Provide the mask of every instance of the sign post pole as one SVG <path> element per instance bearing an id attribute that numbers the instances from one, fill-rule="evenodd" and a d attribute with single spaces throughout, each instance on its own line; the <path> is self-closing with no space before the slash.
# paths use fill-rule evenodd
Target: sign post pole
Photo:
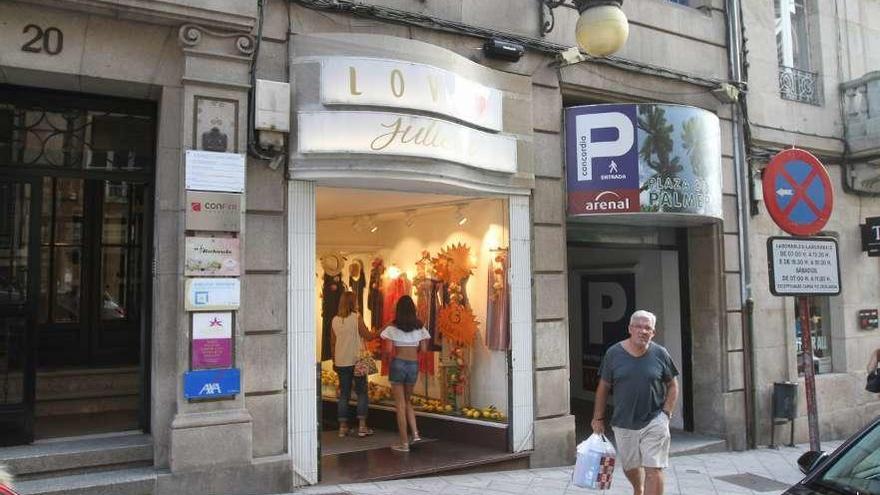
<path id="1" fill-rule="evenodd" d="M 840 293 L 839 261 L 836 241 L 827 242 L 814 236 L 825 226 L 833 210 L 833 189 L 826 169 L 816 157 L 801 149 L 789 149 L 779 153 L 768 164 L 762 176 L 763 191 L 768 213 L 777 225 L 791 235 L 811 237 L 768 239 L 772 294 L 780 296 L 795 295 L 800 315 L 802 352 L 807 406 L 810 448 L 814 451 L 820 450 L 817 403 L 808 299 L 810 295 L 836 295 Z"/>
<path id="2" fill-rule="evenodd" d="M 815 373 L 813 363 L 813 356 L 808 296 L 797 296 L 797 300 L 799 307 L 801 326 L 801 344 L 805 383 L 805 389 L 807 405 L 810 450 L 815 451 L 820 451 L 820 446 L 817 407 L 815 388 Z"/>

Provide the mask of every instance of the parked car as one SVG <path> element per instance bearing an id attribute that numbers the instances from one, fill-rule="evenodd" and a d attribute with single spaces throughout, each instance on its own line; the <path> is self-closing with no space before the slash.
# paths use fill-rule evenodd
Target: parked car
<path id="1" fill-rule="evenodd" d="M 782 495 L 880 495 L 880 415 L 862 430 L 852 436 L 832 453 L 809 451 L 799 458 L 798 465 L 806 477 Z"/>

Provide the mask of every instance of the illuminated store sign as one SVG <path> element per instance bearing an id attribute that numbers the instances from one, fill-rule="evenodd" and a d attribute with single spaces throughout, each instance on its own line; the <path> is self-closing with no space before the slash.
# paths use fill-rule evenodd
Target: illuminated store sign
<path id="1" fill-rule="evenodd" d="M 565 110 L 568 215 L 626 214 L 633 213 L 665 214 L 671 213 L 722 219 L 722 191 L 720 126 L 718 118 L 710 112 L 697 108 L 673 105 L 609 105 L 574 106 Z"/>
<path id="2" fill-rule="evenodd" d="M 481 131 L 462 125 L 433 118 L 395 113 L 378 112 L 337 111 L 333 112 L 302 112 L 298 114 L 299 143 L 299 153 L 353 153 L 419 157 L 445 160 L 494 171 L 516 173 L 517 154 L 515 138 Z"/>
<path id="3" fill-rule="evenodd" d="M 360 105 L 409 109 L 436 113 L 498 132 L 502 129 L 502 92 L 483 85 L 446 70 L 421 64 L 381 59 L 346 57 L 334 57 L 322 60 L 321 83 L 321 102 L 325 105 Z"/>

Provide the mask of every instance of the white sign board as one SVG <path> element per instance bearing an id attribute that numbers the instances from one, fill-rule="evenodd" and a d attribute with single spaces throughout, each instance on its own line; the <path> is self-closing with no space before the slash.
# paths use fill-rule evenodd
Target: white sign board
<path id="1" fill-rule="evenodd" d="M 186 150 L 186 174 L 185 185 L 187 190 L 211 191 L 240 193 L 244 192 L 245 178 L 245 156 L 241 154 L 191 150 Z"/>
<path id="2" fill-rule="evenodd" d="M 770 237 L 768 241 L 768 254 L 770 282 L 770 290 L 774 295 L 783 296 L 816 295 L 836 295 L 840 293 L 840 277 L 837 240 L 830 238 L 808 238 Z"/>
<path id="3" fill-rule="evenodd" d="M 185 262 L 184 267 L 186 276 L 240 276 L 240 240 L 236 238 L 220 237 L 196 237 L 185 238 Z"/>
<path id="4" fill-rule="evenodd" d="M 193 331 L 192 336 L 193 340 L 206 339 L 232 338 L 232 312 L 204 312 L 202 313 L 193 313 Z"/>
<path id="5" fill-rule="evenodd" d="M 240 305 L 240 280 L 236 278 L 187 278 L 186 283 L 185 310 L 191 311 L 237 310 Z"/>
<path id="6" fill-rule="evenodd" d="M 502 92 L 465 78 L 447 70 L 422 64 L 382 59 L 347 57 L 332 57 L 322 60 L 321 79 L 321 100 L 324 105 L 362 105 L 420 110 L 447 116 L 498 132 L 502 129 Z"/>
<path id="7" fill-rule="evenodd" d="M 407 156 L 438 159 L 494 171 L 509 173 L 516 173 L 517 158 L 516 139 L 510 136 L 489 133 L 454 123 L 432 118 L 394 113 L 376 112 L 339 111 L 335 112 L 302 112 L 298 114 L 299 153 L 353 153 L 396 156 Z"/>

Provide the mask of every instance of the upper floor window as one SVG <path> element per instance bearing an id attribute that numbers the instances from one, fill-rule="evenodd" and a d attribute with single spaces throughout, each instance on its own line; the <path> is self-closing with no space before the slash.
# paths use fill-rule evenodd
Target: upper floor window
<path id="1" fill-rule="evenodd" d="M 674 3 L 687 6 L 690 4 L 690 0 L 666 0 L 672 3 Z"/>
<path id="2" fill-rule="evenodd" d="M 809 103 L 817 105 L 821 104 L 820 80 L 811 60 L 810 47 L 809 0 L 774 0 L 775 12 L 775 30 L 779 71 L 779 79 L 781 98 Z"/>

